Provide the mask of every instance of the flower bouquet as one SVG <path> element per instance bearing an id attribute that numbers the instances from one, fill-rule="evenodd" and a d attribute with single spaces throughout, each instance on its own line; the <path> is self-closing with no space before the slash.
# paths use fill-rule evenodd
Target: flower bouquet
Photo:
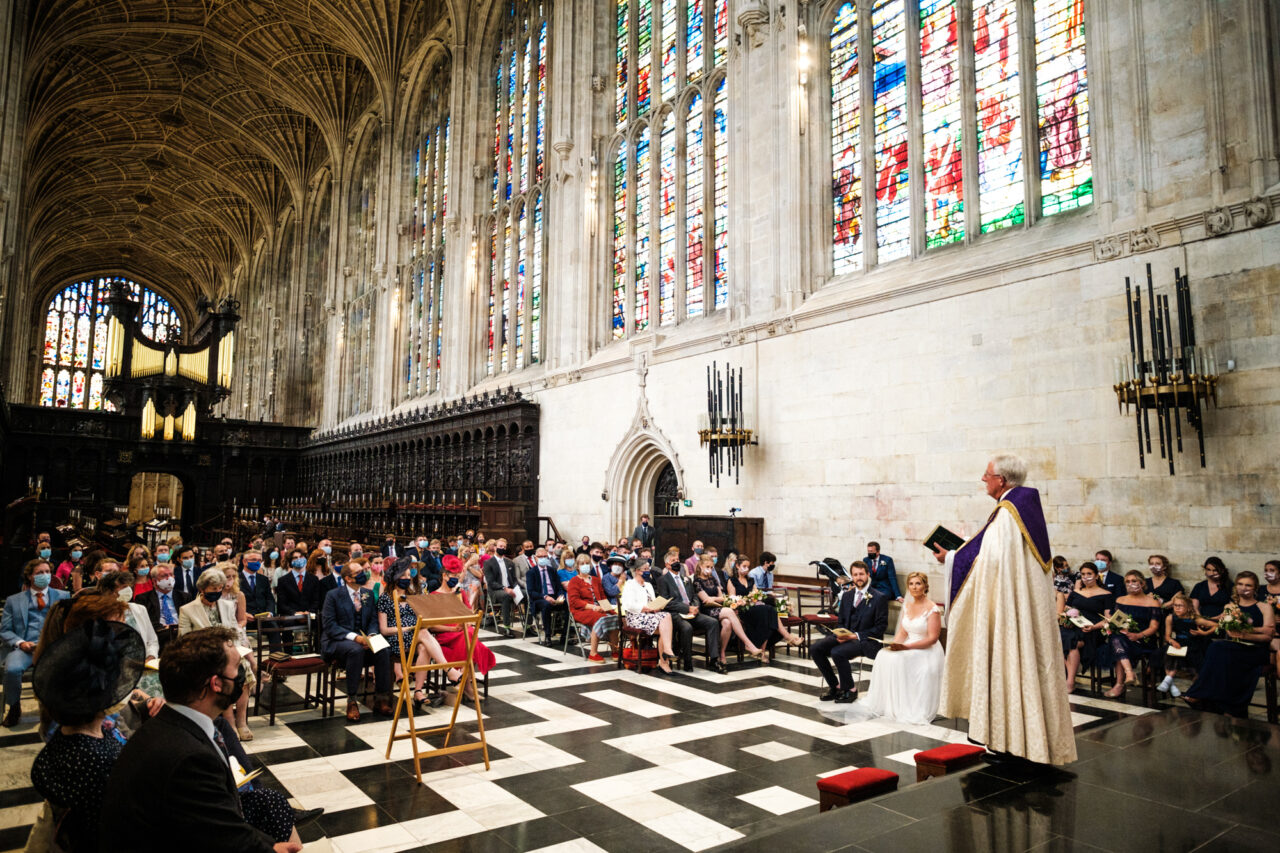
<path id="1" fill-rule="evenodd" d="M 784 595 L 774 595 L 774 602 L 778 615 L 784 617 L 790 616 L 790 603 L 788 597 Z"/>
<path id="2" fill-rule="evenodd" d="M 1078 609 L 1074 608 L 1069 608 L 1058 614 L 1058 622 L 1060 627 L 1067 628 L 1073 627 L 1074 624 L 1072 618 L 1079 615 Z"/>
<path id="3" fill-rule="evenodd" d="M 1218 624 L 1218 632 L 1228 639 L 1238 643 L 1247 644 L 1251 641 L 1228 636 L 1231 632 L 1247 632 L 1253 630 L 1253 625 L 1248 616 L 1244 614 L 1237 604 L 1231 603 L 1225 607 Z"/>
<path id="4" fill-rule="evenodd" d="M 1116 610 L 1103 626 L 1103 630 L 1106 636 L 1122 635 L 1126 632 L 1134 633 L 1139 631 L 1140 627 L 1135 619 L 1129 614 L 1122 610 Z"/>

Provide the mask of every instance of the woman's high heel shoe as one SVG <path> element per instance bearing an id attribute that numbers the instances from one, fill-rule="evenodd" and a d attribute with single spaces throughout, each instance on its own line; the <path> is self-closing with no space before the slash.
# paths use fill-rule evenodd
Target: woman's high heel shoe
<path id="1" fill-rule="evenodd" d="M 794 647 L 802 645 L 803 639 L 795 635 L 790 635 L 786 640 L 787 645 Z"/>

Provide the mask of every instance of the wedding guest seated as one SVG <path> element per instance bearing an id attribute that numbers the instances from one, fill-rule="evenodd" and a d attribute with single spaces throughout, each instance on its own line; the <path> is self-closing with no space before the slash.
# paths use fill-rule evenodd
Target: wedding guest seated
<path id="1" fill-rule="evenodd" d="M 402 567 L 393 570 L 393 584 L 399 592 L 399 631 L 396 622 L 395 592 L 386 592 L 376 602 L 379 633 L 388 640 L 396 681 L 404 677 L 401 662 L 401 643 L 411 644 L 418 617 L 405 596 L 424 594 L 424 584 L 416 569 L 406 570 Z M 412 666 L 426 665 L 429 660 L 439 663 L 447 662 L 434 635 L 425 630 L 419 632 L 417 648 L 409 656 Z M 412 700 L 415 712 L 420 713 L 424 704 L 430 701 L 431 707 L 438 707 L 444 703 L 444 696 L 438 693 L 428 696 L 424 689 L 427 671 L 414 672 Z M 456 675 L 449 676 L 456 680 Z"/>
<path id="2" fill-rule="evenodd" d="M 1270 643 L 1275 635 L 1274 612 L 1270 605 L 1257 599 L 1258 579 L 1255 573 L 1243 570 L 1236 578 L 1234 598 L 1224 609 L 1218 622 L 1226 637 L 1209 643 L 1197 678 L 1184 694 L 1183 700 L 1194 707 L 1244 718 L 1257 686 L 1257 681 L 1267 664 Z"/>
<path id="3" fill-rule="evenodd" d="M 177 592 L 172 567 L 166 563 L 159 563 L 153 571 L 154 577 L 153 589 L 149 592 L 136 596 L 135 602 L 146 610 L 157 637 L 161 651 L 177 634 L 179 609 L 190 601 Z"/>
<path id="4" fill-rule="evenodd" d="M 1217 620 L 1226 604 L 1231 601 L 1232 585 L 1230 573 L 1221 559 L 1216 556 L 1210 556 L 1205 561 L 1203 567 L 1205 579 L 1193 585 L 1190 597 L 1195 605 L 1198 615 L 1207 619 Z"/>
<path id="5" fill-rule="evenodd" d="M 1280 605 L 1280 560 L 1268 560 L 1264 565 L 1264 583 L 1258 595 L 1259 599 L 1269 604 L 1274 612 Z M 1277 674 L 1280 678 L 1280 636 L 1272 639 L 1271 646 L 1275 659 Z"/>
<path id="6" fill-rule="evenodd" d="M 32 784 L 52 807 L 53 840 L 62 851 L 98 851 L 99 814 L 110 775 L 123 746 L 123 738 L 103 732 L 108 710 L 127 699 L 143 671 L 144 646 L 141 636 L 121 622 L 93 620 L 68 633 L 44 649 L 33 676 L 33 691 L 57 728 L 36 757 L 30 769 Z"/>
<path id="7" fill-rule="evenodd" d="M 942 607 L 928 599 L 929 586 L 927 576 L 921 572 L 911 572 L 907 579 L 907 596 L 898 628 L 892 640 L 877 657 L 865 703 L 870 713 L 904 723 L 927 724 L 932 722 L 939 708 L 945 654 L 939 641 Z"/>
<path id="8" fill-rule="evenodd" d="M 1078 573 L 1072 571 L 1066 558 L 1061 556 L 1055 556 L 1052 561 L 1053 577 L 1053 582 L 1056 593 L 1067 595 L 1078 586 L 1079 577 Z"/>
<path id="9" fill-rule="evenodd" d="M 562 585 L 566 585 L 577 576 L 576 559 L 577 554 L 565 547 L 560 553 L 560 565 L 557 572 Z"/>
<path id="10" fill-rule="evenodd" d="M 112 769 L 101 811 L 100 834 L 112 842 L 108 849 L 138 853 L 173 849 L 176 845 L 189 850 L 234 850 L 238 853 L 297 853 L 302 847 L 296 831 L 294 813 L 281 793 L 267 789 L 238 792 L 236 782 L 228 767 L 228 752 L 219 739 L 213 720 L 227 710 L 241 692 L 244 671 L 235 648 L 236 634 L 231 628 L 211 628 L 189 632 L 169 645 L 161 661 L 160 679 L 168 701 L 150 721 L 129 738 Z M 140 794 L 149 791 L 162 798 L 164 807 L 156 808 L 155 797 Z"/>
<path id="11" fill-rule="evenodd" d="M 555 613 L 566 611 L 565 592 L 554 569 L 547 566 L 545 549 L 539 548 L 535 553 L 532 563 L 526 573 L 526 588 L 528 593 L 530 611 L 534 618 L 542 623 L 544 638 L 543 645 L 555 645 L 553 638 Z"/>
<path id="12" fill-rule="evenodd" d="M 685 671 L 692 671 L 692 639 L 695 631 L 704 634 L 709 659 L 713 659 L 712 668 L 724 675 L 728 671 L 720 656 L 720 621 L 701 611 L 697 590 L 692 581 L 680 575 L 679 551 L 671 548 L 665 555 L 665 568 L 653 584 L 658 595 L 669 600 L 664 610 L 672 616 L 673 638 L 676 653 L 682 657 Z"/>
<path id="13" fill-rule="evenodd" d="M 1179 668 L 1198 670 L 1200 663 L 1198 655 L 1192 655 L 1192 631 L 1198 629 L 1211 633 L 1216 631 L 1217 623 L 1198 617 L 1188 596 L 1182 592 L 1177 592 L 1169 602 L 1170 611 L 1165 617 L 1165 636 L 1167 640 L 1164 647 L 1163 658 L 1165 677 L 1157 686 L 1157 691 L 1170 693 L 1175 699 L 1182 693 L 1173 682 Z M 1170 650 L 1186 650 L 1182 655 L 1171 655 Z"/>
<path id="14" fill-rule="evenodd" d="M 587 660 L 601 664 L 605 659 L 597 652 L 601 636 L 608 636 L 616 658 L 618 621 L 615 606 L 609 603 L 600 580 L 592 574 L 590 562 L 584 553 L 581 562 L 577 564 L 575 577 L 568 582 L 565 591 L 569 611 L 576 624 L 589 627 L 590 651 Z"/>
<path id="15" fill-rule="evenodd" d="M 196 583 L 197 597 L 179 610 L 179 637 L 196 630 L 212 627 L 226 627 L 239 637 L 241 626 L 238 620 L 238 598 L 223 596 L 228 584 L 226 569 L 216 566 L 202 571 Z M 242 662 L 246 675 L 241 696 L 233 703 L 227 714 L 228 720 L 235 723 L 238 736 L 243 740 L 251 740 L 253 736 L 247 724 L 247 709 L 255 681 L 251 665 L 246 658 Z M 232 573 L 235 568 L 228 563 Z"/>
<path id="16" fill-rule="evenodd" d="M 759 559 L 760 565 L 750 570 L 750 576 L 756 588 L 766 592 L 772 590 L 774 585 L 773 577 L 777 559 L 772 552 L 765 551 L 761 553 Z"/>
<path id="17" fill-rule="evenodd" d="M 767 653 L 756 645 L 747 635 L 737 614 L 732 606 L 726 606 L 726 601 L 731 595 L 726 583 L 722 581 L 719 572 L 715 570 L 714 559 L 710 554 L 704 554 L 699 558 L 696 570 L 695 585 L 702 612 L 720 621 L 721 627 L 719 654 L 719 663 L 725 665 L 725 653 L 730 634 L 736 635 L 749 655 L 760 660 L 767 660 Z"/>
<path id="18" fill-rule="evenodd" d="M 468 639 L 473 641 L 473 651 L 470 659 L 475 673 L 480 676 L 487 674 L 496 664 L 496 658 L 492 651 L 476 638 L 476 629 L 474 625 L 463 626 L 458 624 L 449 624 L 438 626 L 432 626 L 430 630 L 443 655 L 437 662 L 458 661 L 465 661 L 467 657 L 466 651 Z M 469 681 L 462 685 L 463 700 L 474 703 L 477 698 L 472 683 Z M 442 584 L 431 595 L 456 595 L 463 601 L 463 594 L 457 588 L 451 589 Z M 455 677 L 451 670 L 447 677 L 451 690 L 456 689 L 462 673 Z"/>
<path id="19" fill-rule="evenodd" d="M 1112 595 L 1097 583 L 1098 570 L 1092 561 L 1081 564 L 1078 574 L 1079 587 L 1066 593 L 1058 592 L 1058 608 L 1061 638 L 1066 668 L 1066 685 L 1068 694 L 1074 691 L 1077 676 L 1082 667 L 1087 669 L 1093 665 L 1104 638 L 1103 628 L 1114 604 Z M 1071 620 L 1082 617 L 1090 623 L 1082 626 Z"/>
<path id="20" fill-rule="evenodd" d="M 324 599 L 321 621 L 321 651 L 325 660 L 335 662 L 346 670 L 345 691 L 348 698 L 346 716 L 349 721 L 360 721 L 357 697 L 365 666 L 373 665 L 375 673 L 375 694 L 373 709 L 376 714 L 388 716 L 394 712 L 390 698 L 391 684 L 390 648 L 383 648 L 377 652 L 372 651 L 368 635 L 379 624 L 371 593 L 361 588 L 366 579 L 357 564 L 344 565 L 342 576 L 343 585 L 329 592 Z"/>
<path id="21" fill-rule="evenodd" d="M 627 580 L 621 588 L 620 599 L 627 627 L 639 630 L 649 635 L 658 634 L 659 669 L 668 675 L 672 672 L 669 661 L 676 658 L 672 646 L 672 614 L 653 607 L 651 603 L 656 598 L 652 585 L 644 581 L 642 576 L 643 570 L 638 564 L 633 570 L 631 579 Z"/>
<path id="22" fill-rule="evenodd" d="M 625 555 L 611 555 L 605 559 L 602 567 L 603 571 L 600 577 L 605 593 L 611 602 L 616 603 L 620 594 L 620 587 L 627 578 L 627 570 L 632 561 Z"/>
<path id="23" fill-rule="evenodd" d="M 1140 572 L 1132 570 L 1124 575 L 1126 594 L 1116 599 L 1115 610 L 1129 616 L 1129 628 L 1125 630 L 1113 629 L 1109 639 L 1115 663 L 1115 686 L 1104 695 L 1115 699 L 1123 694 L 1126 687 L 1137 682 L 1134 660 L 1151 654 L 1155 648 L 1162 612 L 1160 601 L 1145 591 L 1145 580 Z"/>
<path id="24" fill-rule="evenodd" d="M 1163 608 L 1167 614 L 1170 607 L 1169 603 L 1176 594 L 1185 592 L 1182 583 L 1169 575 L 1170 563 L 1166 556 L 1158 554 L 1153 554 L 1148 557 L 1148 569 L 1151 575 L 1147 582 L 1148 591 L 1160 601 Z"/>
<path id="25" fill-rule="evenodd" d="M 777 639 L 781 639 L 791 646 L 799 646 L 802 642 L 801 638 L 791 633 L 782 623 L 775 600 L 772 596 L 760 596 L 759 602 L 740 601 L 735 608 L 744 631 L 755 646 L 764 648 Z M 751 573 L 750 560 L 746 557 L 739 557 L 729 580 L 729 591 L 740 599 L 745 599 L 757 590 Z"/>
<path id="26" fill-rule="evenodd" d="M 849 574 L 852 582 L 841 594 L 837 607 L 837 625 L 850 633 L 843 638 L 832 634 L 810 643 L 810 655 L 821 672 L 828 686 L 828 692 L 820 697 L 821 702 L 835 700 L 839 703 L 850 703 L 856 700 L 858 688 L 853 679 L 851 662 L 855 657 L 875 658 L 880 650 L 888 618 L 888 597 L 871 589 L 866 567 L 861 561 L 856 561 L 850 567 Z"/>
<path id="27" fill-rule="evenodd" d="M 22 571 L 23 590 L 6 598 L 0 620 L 0 637 L 5 647 L 3 690 L 5 713 L 1 725 L 7 728 L 17 725 L 21 717 L 20 700 L 23 674 L 33 665 L 32 654 L 40 637 L 41 630 L 51 605 L 70 596 L 67 592 L 50 588 L 52 577 L 52 566 L 46 558 L 37 558 L 27 562 Z"/>

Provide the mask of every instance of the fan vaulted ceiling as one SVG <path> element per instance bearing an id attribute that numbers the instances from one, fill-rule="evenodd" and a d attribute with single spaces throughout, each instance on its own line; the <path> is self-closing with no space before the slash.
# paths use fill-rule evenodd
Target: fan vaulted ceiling
<path id="1" fill-rule="evenodd" d="M 392 102 L 407 70 L 450 17 L 443 0 L 31 0 L 28 6 L 26 160 L 27 272 L 34 285 L 47 287 L 73 276 L 121 266 L 193 302 L 197 293 L 215 294 L 290 206 L 300 209 L 308 181 L 322 165 L 340 157 L 354 123 L 372 106 Z"/>

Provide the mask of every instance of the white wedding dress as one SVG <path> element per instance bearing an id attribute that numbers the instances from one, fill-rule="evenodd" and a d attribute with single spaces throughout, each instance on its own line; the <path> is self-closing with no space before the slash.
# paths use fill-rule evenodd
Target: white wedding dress
<path id="1" fill-rule="evenodd" d="M 862 700 L 849 705 L 820 708 L 825 716 L 854 722 L 880 717 L 910 724 L 930 724 L 938 713 L 945 659 L 941 644 L 936 642 L 926 648 L 891 651 L 886 647 L 875 656 L 869 689 Z M 906 642 L 917 642 L 927 637 L 929 617 L 934 613 L 941 613 L 941 607 L 936 605 L 915 618 L 902 617 L 902 625 L 906 632 Z"/>

